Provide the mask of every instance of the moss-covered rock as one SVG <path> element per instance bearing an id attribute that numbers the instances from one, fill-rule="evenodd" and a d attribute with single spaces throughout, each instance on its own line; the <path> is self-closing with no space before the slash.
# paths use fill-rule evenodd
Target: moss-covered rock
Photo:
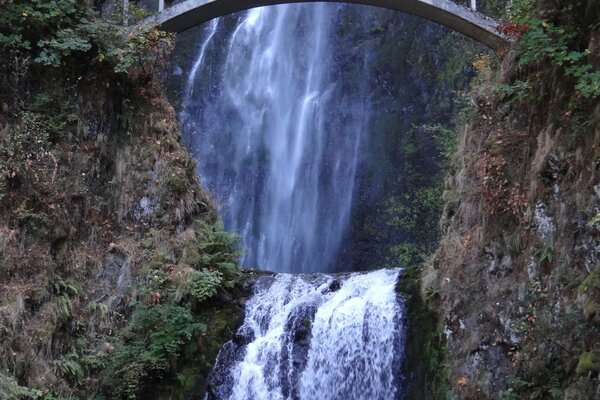
<path id="1" fill-rule="evenodd" d="M 445 354 L 442 336 L 442 328 L 440 324 L 438 315 L 435 311 L 421 294 L 422 266 L 412 266 L 404 270 L 401 278 L 398 283 L 397 290 L 405 300 L 405 305 L 407 324 L 405 357 L 403 364 L 403 371 L 406 376 L 408 384 L 405 400 L 445 399 L 447 394 L 447 381 L 446 370 L 444 366 Z"/>
<path id="2" fill-rule="evenodd" d="M 589 373 L 596 373 L 600 372 L 600 363 L 596 354 L 592 352 L 585 352 L 580 355 L 578 364 L 576 368 L 577 375 L 586 375 Z"/>
<path id="3" fill-rule="evenodd" d="M 599 322 L 600 318 L 600 267 L 598 267 L 578 286 L 578 292 L 577 301 L 581 308 L 585 319 Z"/>

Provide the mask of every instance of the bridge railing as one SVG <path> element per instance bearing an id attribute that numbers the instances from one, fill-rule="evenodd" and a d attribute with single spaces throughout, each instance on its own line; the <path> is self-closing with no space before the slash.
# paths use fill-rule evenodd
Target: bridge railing
<path id="1" fill-rule="evenodd" d="M 165 8 L 165 0 L 158 0 L 158 11 L 160 12 L 164 10 Z M 470 7 L 472 11 L 477 11 L 477 0 L 470 0 Z M 128 0 L 124 0 L 124 3 L 128 3 Z M 167 4 L 167 7 L 171 5 L 169 4 Z"/>

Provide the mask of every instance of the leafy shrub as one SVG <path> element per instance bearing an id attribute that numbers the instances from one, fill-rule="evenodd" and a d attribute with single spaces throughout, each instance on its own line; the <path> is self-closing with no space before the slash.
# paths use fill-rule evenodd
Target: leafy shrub
<path id="1" fill-rule="evenodd" d="M 72 0 L 31 0 L 26 2 L 10 2 L 0 5 L 0 47 L 13 52 L 18 51 L 30 54 L 35 63 L 46 66 L 59 67 L 71 64 L 78 57 L 86 56 L 88 60 L 99 63 L 108 63 L 116 73 L 139 74 L 149 77 L 163 64 L 173 48 L 173 34 L 162 31 L 155 26 L 144 24 L 130 28 L 114 22 L 98 18 L 95 12 L 83 2 Z"/>
<path id="2" fill-rule="evenodd" d="M 595 69 L 589 61 L 591 53 L 589 49 L 581 50 L 574 49 L 573 44 L 576 40 L 576 33 L 565 28 L 539 19 L 533 19 L 528 22 L 528 28 L 519 41 L 518 66 L 538 66 L 546 62 L 562 69 L 566 76 L 574 78 L 575 89 L 583 98 L 594 98 L 600 96 L 600 71 Z"/>
<path id="3" fill-rule="evenodd" d="M 208 299 L 216 295 L 218 290 L 222 286 L 223 280 L 223 274 L 218 271 L 211 271 L 204 269 L 201 271 L 195 271 L 191 276 L 191 283 L 190 292 L 193 298 L 200 302 Z"/>

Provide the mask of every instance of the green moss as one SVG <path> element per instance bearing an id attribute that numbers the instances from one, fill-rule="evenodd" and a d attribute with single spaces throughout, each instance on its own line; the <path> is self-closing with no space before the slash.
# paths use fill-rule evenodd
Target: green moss
<path id="1" fill-rule="evenodd" d="M 599 302 L 600 294 L 600 267 L 598 267 L 578 286 L 578 301 L 583 311 L 583 314 L 586 319 L 591 319 L 600 314 L 600 306 Z"/>
<path id="2" fill-rule="evenodd" d="M 600 365 L 595 354 L 591 352 L 585 352 L 580 355 L 578 364 L 576 368 L 576 373 L 579 375 L 585 375 L 589 373 L 595 373 L 600 372 Z"/>
<path id="3" fill-rule="evenodd" d="M 193 266 L 201 265 L 202 259 L 200 254 L 197 240 L 193 239 L 185 241 L 182 245 L 182 256 L 179 262 L 190 267 L 195 267 Z"/>
<path id="4" fill-rule="evenodd" d="M 407 381 L 410 382 L 406 396 L 407 400 L 433 399 L 438 400 L 446 399 L 448 391 L 447 380 L 447 371 L 445 365 L 446 356 L 442 336 L 443 329 L 439 321 L 438 315 L 430 305 L 424 301 L 420 294 L 420 281 L 423 268 L 419 265 L 410 267 L 405 269 L 397 287 L 398 292 L 405 298 L 405 305 L 408 321 L 406 348 L 403 370 L 407 373 Z"/>

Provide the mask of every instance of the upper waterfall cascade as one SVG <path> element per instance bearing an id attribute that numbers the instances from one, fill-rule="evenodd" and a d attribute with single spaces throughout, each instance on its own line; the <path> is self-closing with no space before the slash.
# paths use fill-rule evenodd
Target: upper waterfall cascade
<path id="1" fill-rule="evenodd" d="M 363 136 L 368 127 L 369 100 L 346 103 L 342 101 L 334 63 L 332 31 L 337 6 L 331 4 L 278 6 L 251 10 L 242 17 L 234 28 L 228 31 L 219 27 L 219 20 L 214 20 L 207 27 L 197 60 L 190 74 L 183 117 L 185 134 L 200 165 L 200 174 L 205 184 L 217 197 L 226 226 L 241 233 L 245 250 L 243 265 L 281 272 L 306 272 L 329 271 L 347 227 L 359 158 L 358 151 Z M 364 99 L 364 91 L 358 82 L 353 96 Z M 358 62 L 366 63 L 366 52 Z M 226 39 L 224 50 L 218 43 Z M 203 61 L 211 56 L 211 63 Z"/>

